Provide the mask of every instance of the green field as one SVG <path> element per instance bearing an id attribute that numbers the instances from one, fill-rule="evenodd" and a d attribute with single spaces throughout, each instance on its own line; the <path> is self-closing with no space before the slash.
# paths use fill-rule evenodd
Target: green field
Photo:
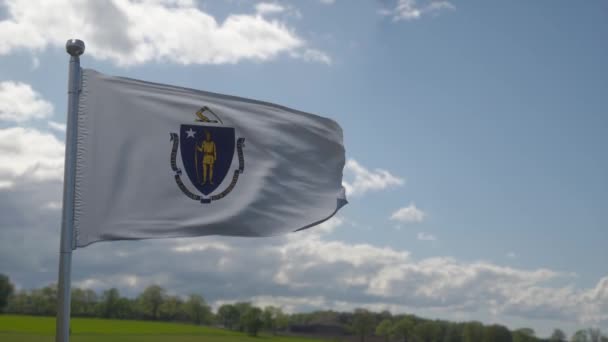
<path id="1" fill-rule="evenodd" d="M 72 330 L 71 342 L 98 342 L 102 341 L 121 342 L 158 342 L 162 341 L 191 342 L 199 341 L 212 342 L 252 341 L 263 342 L 301 342 L 320 341 L 310 339 L 265 335 L 255 338 L 239 333 L 216 328 L 200 327 L 192 325 L 156 322 L 92 319 L 73 318 L 71 322 Z M 0 315 L 0 342 L 54 342 L 55 318 L 49 317 L 39 317 L 8 315 Z"/>

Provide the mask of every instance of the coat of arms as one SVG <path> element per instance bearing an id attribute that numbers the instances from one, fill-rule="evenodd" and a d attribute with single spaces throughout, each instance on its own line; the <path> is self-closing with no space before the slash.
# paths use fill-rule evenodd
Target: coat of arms
<path id="1" fill-rule="evenodd" d="M 223 198 L 231 192 L 238 180 L 239 175 L 244 172 L 244 158 L 243 154 L 244 138 L 235 139 L 235 129 L 224 125 L 219 116 L 205 105 L 195 113 L 196 117 L 195 124 L 184 124 L 180 126 L 180 133 L 171 133 L 172 148 L 171 155 L 171 165 L 177 185 L 185 195 L 202 203 L 206 203 Z M 177 152 L 179 148 L 184 171 L 191 183 L 200 194 L 196 194 L 188 189 L 181 178 L 183 174 L 182 169 L 177 166 Z M 231 182 L 224 189 L 219 189 L 232 168 L 233 170 Z M 235 151 L 238 159 L 238 167 L 232 167 Z"/>

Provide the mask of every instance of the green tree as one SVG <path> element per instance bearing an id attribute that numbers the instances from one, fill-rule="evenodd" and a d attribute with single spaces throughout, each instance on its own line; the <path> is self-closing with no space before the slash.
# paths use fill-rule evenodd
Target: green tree
<path id="1" fill-rule="evenodd" d="M 414 327 L 414 323 L 412 319 L 408 317 L 404 317 L 393 324 L 392 335 L 403 340 L 403 342 L 408 342 L 413 332 Z"/>
<path id="2" fill-rule="evenodd" d="M 52 316 L 56 315 L 57 303 L 57 285 L 49 285 L 40 289 L 36 289 L 32 291 L 29 296 L 32 310 L 29 314 L 39 315 L 43 315 Z"/>
<path id="3" fill-rule="evenodd" d="M 72 288 L 71 293 L 71 314 L 74 316 L 79 316 L 92 317 L 97 315 L 96 308 L 98 300 L 97 295 L 93 290 L 88 289 Z"/>
<path id="4" fill-rule="evenodd" d="M 468 322 L 464 324 L 462 332 L 462 342 L 478 342 L 482 340 L 484 333 L 484 327 L 481 323 L 477 322 Z"/>
<path id="5" fill-rule="evenodd" d="M 386 319 L 393 321 L 393 316 L 391 312 L 387 310 L 384 310 L 379 313 L 376 314 L 376 321 L 380 322 Z"/>
<path id="6" fill-rule="evenodd" d="M 13 284 L 10 281 L 9 277 L 3 274 L 0 274 L 0 313 L 3 312 L 8 303 L 9 297 L 13 294 L 14 288 Z"/>
<path id="7" fill-rule="evenodd" d="M 527 335 L 519 331 L 513 331 L 512 334 L 512 342 L 533 342 L 534 340 L 534 338 Z"/>
<path id="8" fill-rule="evenodd" d="M 84 290 L 83 290 L 79 288 L 72 288 L 71 291 L 71 307 L 70 311 L 72 316 L 83 316 L 84 306 Z"/>
<path id="9" fill-rule="evenodd" d="M 183 301 L 179 297 L 175 296 L 170 296 L 165 298 L 159 308 L 159 316 L 161 320 L 168 321 L 183 321 L 187 319 L 183 309 Z"/>
<path id="10" fill-rule="evenodd" d="M 380 322 L 376 328 L 376 335 L 384 337 L 385 341 L 388 342 L 391 335 L 392 335 L 393 325 L 392 321 L 389 319 L 385 319 Z"/>
<path id="11" fill-rule="evenodd" d="M 576 331 L 571 338 L 571 342 L 603 342 L 608 341 L 608 337 L 603 335 L 602 334 L 600 329 L 594 328 L 587 328 L 589 329 L 580 330 Z"/>
<path id="12" fill-rule="evenodd" d="M 289 324 L 290 316 L 286 314 L 280 309 L 279 310 L 275 319 L 275 327 L 277 331 L 284 331 L 288 328 Z"/>
<path id="13" fill-rule="evenodd" d="M 236 330 L 245 332 L 246 331 L 246 327 L 243 322 L 243 317 L 247 311 L 248 312 L 252 307 L 252 306 L 250 302 L 238 302 L 234 304 L 234 308 L 235 308 L 238 314 L 237 319 Z"/>
<path id="14" fill-rule="evenodd" d="M 134 318 L 136 311 L 135 306 L 133 302 L 127 298 L 119 296 L 117 301 L 115 302 L 115 306 L 114 317 L 120 319 L 127 319 Z"/>
<path id="15" fill-rule="evenodd" d="M 93 290 L 89 289 L 85 289 L 87 290 L 84 290 L 84 295 L 85 315 L 91 317 L 95 316 L 96 312 L 96 307 L 98 302 L 98 298 L 97 293 Z"/>
<path id="16" fill-rule="evenodd" d="M 360 341 L 364 342 L 366 337 L 371 334 L 374 330 L 375 323 L 375 319 L 373 315 L 369 311 L 365 309 L 356 309 L 353 316 L 352 326 L 353 332 L 359 336 Z"/>
<path id="17" fill-rule="evenodd" d="M 506 327 L 499 325 L 491 325 L 486 327 L 485 327 L 483 335 L 482 342 L 512 342 L 512 336 L 510 331 Z"/>
<path id="18" fill-rule="evenodd" d="M 272 306 L 268 306 L 263 309 L 261 318 L 262 320 L 262 328 L 268 331 L 272 331 L 274 334 L 275 330 L 274 309 L 274 307 Z"/>
<path id="19" fill-rule="evenodd" d="M 118 318 L 118 315 L 120 304 L 119 305 L 120 294 L 117 288 L 111 288 L 111 289 L 104 291 L 101 297 L 101 300 L 99 304 L 99 315 L 104 318 Z"/>
<path id="20" fill-rule="evenodd" d="M 25 291 L 20 291 L 9 297 L 8 304 L 6 308 L 6 312 L 21 314 L 33 314 L 33 310 L 29 294 Z"/>
<path id="21" fill-rule="evenodd" d="M 210 323 L 212 319 L 212 314 L 210 308 L 207 304 L 202 296 L 194 294 L 191 294 L 185 304 L 185 311 L 188 316 L 190 321 L 198 325 L 202 323 Z"/>
<path id="22" fill-rule="evenodd" d="M 440 342 L 442 335 L 442 330 L 440 325 L 436 322 L 430 321 L 426 321 L 415 326 L 414 330 L 414 334 L 420 341 L 425 342 Z"/>
<path id="23" fill-rule="evenodd" d="M 521 328 L 516 330 L 516 332 L 518 332 L 526 336 L 530 337 L 534 337 L 536 336 L 535 331 L 531 328 Z"/>
<path id="24" fill-rule="evenodd" d="M 557 342 L 566 341 L 567 338 L 565 333 L 560 329 L 554 329 L 554 330 L 550 338 L 551 341 L 553 341 Z"/>
<path id="25" fill-rule="evenodd" d="M 597 328 L 588 328 L 587 330 L 587 334 L 589 338 L 590 342 L 601 342 L 602 338 L 601 330 Z"/>
<path id="26" fill-rule="evenodd" d="M 230 304 L 224 304 L 218 308 L 217 312 L 218 320 L 225 328 L 233 330 L 238 326 L 239 321 L 240 317 L 239 312 L 235 306 Z"/>
<path id="27" fill-rule="evenodd" d="M 255 307 L 249 307 L 241 317 L 241 325 L 247 333 L 251 336 L 257 336 L 257 335 L 263 324 L 262 317 L 262 309 Z"/>
<path id="28" fill-rule="evenodd" d="M 512 334 L 512 338 L 513 342 L 532 342 L 536 340 L 535 337 L 535 332 L 533 329 L 529 328 L 522 328 L 515 330 Z"/>
<path id="29" fill-rule="evenodd" d="M 145 316 L 155 320 L 159 318 L 159 311 L 160 307 L 165 299 L 165 290 L 161 287 L 157 285 L 151 285 L 145 289 L 143 293 L 140 295 L 139 300 L 143 313 Z"/>
<path id="30" fill-rule="evenodd" d="M 461 342 L 462 340 L 462 327 L 460 324 L 448 323 L 447 326 L 446 330 L 444 335 L 443 342 Z"/>
<path id="31" fill-rule="evenodd" d="M 577 330 L 573 335 L 571 339 L 572 342 L 591 342 L 588 336 L 587 337 L 587 332 L 584 330 Z"/>
<path id="32" fill-rule="evenodd" d="M 278 322 L 284 314 L 281 309 L 273 306 L 268 306 L 264 308 L 262 315 L 263 328 L 275 334 L 279 328 L 279 324 L 284 325 L 280 328 L 285 328 L 285 322 Z"/>

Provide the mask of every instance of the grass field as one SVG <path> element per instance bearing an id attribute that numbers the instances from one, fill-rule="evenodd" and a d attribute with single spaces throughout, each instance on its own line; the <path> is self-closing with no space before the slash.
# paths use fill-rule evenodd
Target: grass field
<path id="1" fill-rule="evenodd" d="M 309 342 L 318 340 L 291 337 L 273 336 L 263 335 L 256 338 L 243 334 L 225 330 L 191 325 L 157 322 L 92 319 L 73 318 L 71 322 L 72 330 L 71 341 L 78 342 L 99 342 L 103 341 L 120 342 L 158 342 L 162 341 L 189 342 L 230 342 L 234 341 L 265 342 Z M 55 318 L 49 317 L 39 317 L 8 315 L 0 315 L 0 342 L 54 342 Z"/>

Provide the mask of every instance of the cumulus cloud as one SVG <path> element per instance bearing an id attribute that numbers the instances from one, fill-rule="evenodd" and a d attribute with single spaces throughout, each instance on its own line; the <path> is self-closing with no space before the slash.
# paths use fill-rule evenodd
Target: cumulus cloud
<path id="1" fill-rule="evenodd" d="M 182 64 L 212 64 L 235 63 L 245 60 L 267 61 L 283 54 L 296 57 L 305 56 L 303 52 L 310 48 L 307 43 L 282 21 L 267 18 L 264 14 L 276 13 L 284 10 L 279 4 L 263 3 L 256 6 L 257 12 L 250 14 L 231 14 L 220 23 L 211 15 L 199 9 L 194 1 L 156 0 L 75 1 L 59 0 L 48 2 L 33 2 L 25 0 L 11 0 L 6 2 L 7 18 L 0 21 L 0 55 L 19 50 L 40 51 L 50 46 L 63 47 L 66 37 L 79 37 L 87 43 L 87 53 L 97 59 L 108 60 L 120 65 L 134 65 L 153 61 L 160 62 L 164 61 Z"/>
<path id="2" fill-rule="evenodd" d="M 55 121 L 48 121 L 48 126 L 53 130 L 60 133 L 65 133 L 66 131 L 66 124 L 57 122 Z"/>
<path id="3" fill-rule="evenodd" d="M 0 121 L 22 122 L 33 119 L 42 119 L 51 116 L 53 112 L 53 105 L 47 101 L 28 84 L 11 81 L 4 81 L 0 83 Z"/>
<path id="4" fill-rule="evenodd" d="M 63 172 L 64 144 L 52 135 L 33 128 L 15 127 L 0 128 L 0 190 L 12 188 L 17 180 L 33 182 L 56 181 L 61 180 Z M 28 84 L 10 81 L 0 82 L 0 122 L 5 121 L 21 123 L 29 120 L 47 118 L 53 114 L 53 105 L 47 101 Z"/>
<path id="5" fill-rule="evenodd" d="M 392 174 L 388 171 L 381 169 L 370 170 L 366 168 L 353 159 L 349 159 L 345 165 L 344 180 L 343 185 L 346 190 L 347 195 L 352 196 L 362 195 L 370 191 L 377 191 L 392 187 L 401 186 L 404 184 L 404 180 Z"/>
<path id="6" fill-rule="evenodd" d="M 424 15 L 431 14 L 436 14 L 441 11 L 446 10 L 454 10 L 455 6 L 451 2 L 447 1 L 427 0 L 423 0 L 421 4 L 418 0 L 398 0 L 394 8 L 390 9 L 383 9 L 379 12 L 383 15 L 391 16 L 395 21 L 406 20 L 413 20 L 418 19 Z"/>
<path id="7" fill-rule="evenodd" d="M 333 216 L 333 217 L 326 221 L 316 226 L 312 229 L 309 231 L 316 234 L 328 234 L 334 231 L 339 227 L 343 225 L 345 221 L 342 217 L 338 216 Z"/>
<path id="8" fill-rule="evenodd" d="M 404 223 L 418 223 L 423 221 L 426 215 L 423 211 L 417 208 L 414 203 L 412 203 L 405 207 L 399 209 L 392 214 L 390 218 L 393 220 L 398 221 Z"/>
<path id="9" fill-rule="evenodd" d="M 276 3 L 271 3 L 263 2 L 261 3 L 256 4 L 255 8 L 257 13 L 261 15 L 268 14 L 280 13 L 286 10 L 285 9 L 284 7 Z"/>
<path id="10" fill-rule="evenodd" d="M 415 259 L 408 252 L 365 244 L 352 244 L 324 239 L 322 234 L 307 233 L 267 240 L 257 240 L 214 238 L 148 243 L 120 243 L 117 247 L 100 244 L 93 252 L 84 250 L 78 252 L 86 255 L 78 267 L 79 281 L 99 289 L 118 286 L 125 291 L 139 291 L 147 285 L 158 283 L 179 293 L 202 292 L 215 304 L 236 300 L 250 300 L 262 304 L 275 304 L 285 306 L 291 311 L 331 308 L 344 310 L 359 306 L 413 311 L 432 308 L 448 312 L 454 311 L 475 312 L 486 308 L 498 315 L 505 314 L 531 319 L 546 319 L 577 320 L 583 323 L 600 321 L 606 304 L 606 280 L 601 280 L 595 288 L 587 290 L 576 290 L 569 287 L 553 287 L 545 285 L 548 281 L 569 276 L 549 269 L 523 270 L 481 262 L 467 263 L 444 257 Z M 107 259 L 99 260 L 99 255 L 105 255 Z"/>
<path id="11" fill-rule="evenodd" d="M 23 179 L 31 182 L 50 181 L 58 181 L 62 179 L 63 175 L 64 153 L 64 143 L 58 140 L 54 135 L 42 132 L 33 128 L 11 127 L 9 128 L 0 128 L 0 184 L 4 184 L 3 188 L 8 188 L 14 185 L 15 181 L 19 179 Z"/>

